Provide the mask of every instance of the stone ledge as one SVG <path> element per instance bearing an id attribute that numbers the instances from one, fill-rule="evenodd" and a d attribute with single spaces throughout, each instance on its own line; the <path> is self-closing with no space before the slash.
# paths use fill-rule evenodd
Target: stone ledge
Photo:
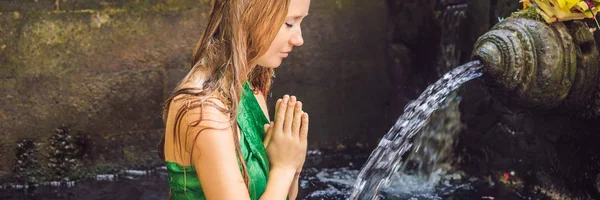
<path id="1" fill-rule="evenodd" d="M 0 1 L 0 12 L 75 12 L 83 10 L 96 10 L 119 9 L 123 9 L 132 11 L 143 10 L 185 10 L 197 7 L 209 6 L 211 2 L 210 0 L 144 0 L 140 1 L 122 0 L 22 0 L 18 1 L 14 0 L 6 0 L 4 1 Z"/>
<path id="2" fill-rule="evenodd" d="M 3 0 L 5 1 L 0 1 L 0 12 L 12 12 L 17 11 L 21 12 L 38 11 L 51 11 L 56 10 L 56 0 Z"/>

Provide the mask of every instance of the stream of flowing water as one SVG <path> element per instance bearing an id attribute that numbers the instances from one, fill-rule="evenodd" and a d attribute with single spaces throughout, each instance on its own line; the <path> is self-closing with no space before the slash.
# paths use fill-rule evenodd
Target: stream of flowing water
<path id="1" fill-rule="evenodd" d="M 438 81 L 426 88 L 424 92 L 415 100 L 411 102 L 405 107 L 404 112 L 398 119 L 394 125 L 382 139 L 379 144 L 371 154 L 360 172 L 354 185 L 350 199 L 377 199 L 382 188 L 388 186 L 390 182 L 390 178 L 401 168 L 404 156 L 412 147 L 412 139 L 424 126 L 427 123 L 433 112 L 443 106 L 448 96 L 455 90 L 468 81 L 481 76 L 481 65 L 479 61 L 473 61 L 456 68 L 445 74 Z"/>

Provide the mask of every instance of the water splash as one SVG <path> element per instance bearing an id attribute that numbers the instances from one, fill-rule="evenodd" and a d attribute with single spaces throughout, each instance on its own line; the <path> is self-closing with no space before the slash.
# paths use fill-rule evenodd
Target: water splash
<path id="1" fill-rule="evenodd" d="M 452 184 L 443 184 L 451 180 L 462 179 L 463 175 L 453 169 L 452 164 L 455 160 L 453 148 L 457 137 L 461 129 L 460 112 L 458 107 L 460 103 L 460 97 L 456 96 L 456 92 L 452 92 L 447 98 L 446 102 L 442 103 L 441 108 L 433 112 L 429 119 L 429 122 L 425 124 L 412 140 L 413 147 L 406 158 L 402 163 L 398 172 L 393 175 L 389 187 L 383 189 L 386 197 L 394 196 L 411 197 L 419 197 L 419 199 L 442 199 L 438 194 L 443 190 L 450 189 L 457 186 L 455 181 L 451 181 Z"/>
<path id="2" fill-rule="evenodd" d="M 456 92 L 451 92 L 437 110 L 433 112 L 429 119 L 412 140 L 413 147 L 411 152 L 407 153 L 408 156 L 404 159 L 398 172 L 394 174 L 389 187 L 383 189 L 382 193 L 386 197 L 408 199 L 412 198 L 427 199 L 441 199 L 440 194 L 447 190 L 464 185 L 453 180 L 451 184 L 443 184 L 450 181 L 447 176 L 457 173 L 451 168 L 455 158 L 453 154 L 454 142 L 458 135 L 462 127 L 459 108 L 460 98 Z M 462 51 L 457 48 L 460 38 L 460 27 L 465 23 L 467 6 L 466 4 L 459 4 L 446 7 L 441 17 L 441 24 L 440 52 L 438 58 L 437 70 L 439 77 L 459 65 Z"/>
<path id="3" fill-rule="evenodd" d="M 481 72 L 481 65 L 479 61 L 473 61 L 461 66 L 445 74 L 435 83 L 427 87 L 423 93 L 415 100 L 411 102 L 405 107 L 404 112 L 385 136 L 383 137 L 378 146 L 371 154 L 365 165 L 359 174 L 352 193 L 349 199 L 377 199 L 380 190 L 389 184 L 390 177 L 401 167 L 402 158 L 405 154 L 412 146 L 411 139 L 426 123 L 434 111 L 441 107 L 450 93 L 466 82 L 482 75 Z"/>

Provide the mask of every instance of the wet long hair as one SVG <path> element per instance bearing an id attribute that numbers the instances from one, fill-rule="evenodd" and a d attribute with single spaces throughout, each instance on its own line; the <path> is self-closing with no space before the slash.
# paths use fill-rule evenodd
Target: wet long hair
<path id="1" fill-rule="evenodd" d="M 290 0 L 214 0 L 205 31 L 196 45 L 192 55 L 191 70 L 188 74 L 178 85 L 163 106 L 163 120 L 166 126 L 168 120 L 175 120 L 175 125 L 172 131 L 174 141 L 180 141 L 175 146 L 179 147 L 179 151 L 183 152 L 181 141 L 182 134 L 187 137 L 188 133 L 180 133 L 181 120 L 189 110 L 206 106 L 213 106 L 225 114 L 229 115 L 236 151 L 241 165 L 241 169 L 245 184 L 249 188 L 249 178 L 246 164 L 241 154 L 236 120 L 238 107 L 241 97 L 243 83 L 249 81 L 253 88 L 267 94 L 270 88 L 273 69 L 256 65 L 260 56 L 266 53 L 284 21 L 287 13 Z M 172 101 L 185 101 L 172 118 L 167 118 Z M 206 100 L 214 97 L 214 93 L 226 107 L 219 106 Z M 159 144 L 159 152 L 164 160 L 164 137 Z M 197 126 L 203 120 L 201 116 L 186 126 Z M 196 141 L 200 131 L 189 134 Z M 187 87 L 191 84 L 195 87 Z"/>

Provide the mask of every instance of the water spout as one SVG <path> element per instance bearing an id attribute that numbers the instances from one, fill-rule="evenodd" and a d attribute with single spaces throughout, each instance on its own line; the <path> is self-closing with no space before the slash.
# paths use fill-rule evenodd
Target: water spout
<path id="1" fill-rule="evenodd" d="M 531 19 L 512 17 L 502 21 L 478 39 L 471 57 L 481 61 L 485 67 L 483 77 L 500 99 L 526 108 L 553 109 L 557 108 L 574 112 L 579 112 L 587 107 L 592 103 L 590 97 L 596 92 L 598 64 L 598 52 L 593 35 L 585 23 L 578 21 L 567 23 L 555 23 L 551 24 Z M 597 110 L 592 113 L 586 115 L 596 115 L 600 114 Z"/>

